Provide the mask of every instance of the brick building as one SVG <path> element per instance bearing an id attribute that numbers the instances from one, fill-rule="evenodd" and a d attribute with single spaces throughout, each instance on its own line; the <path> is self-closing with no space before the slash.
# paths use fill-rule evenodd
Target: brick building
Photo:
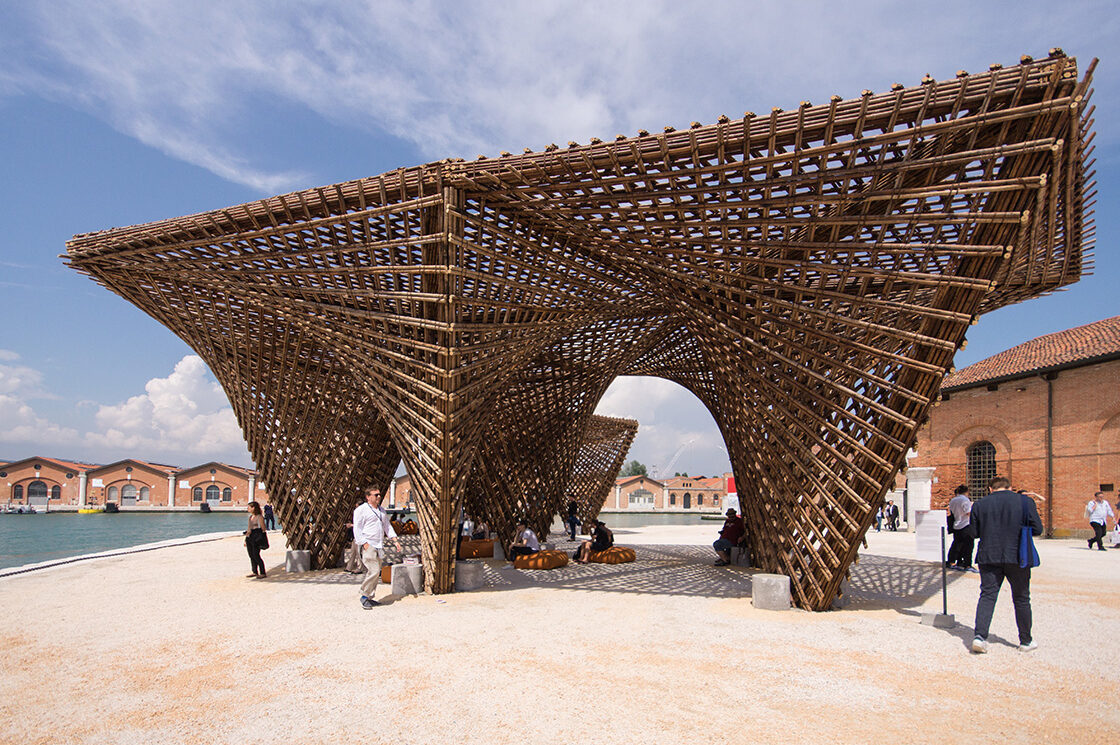
<path id="1" fill-rule="evenodd" d="M 115 463 L 90 469 L 86 475 L 86 504 L 117 503 L 121 506 L 167 506 L 177 467 L 130 459 L 126 459 Z"/>
<path id="2" fill-rule="evenodd" d="M 19 505 L 29 504 L 38 507 L 77 503 L 86 479 L 86 473 L 95 466 L 91 464 L 37 456 L 4 464 L 0 468 L 0 503 Z"/>
<path id="3" fill-rule="evenodd" d="M 664 497 L 665 491 L 663 482 L 641 475 L 616 478 L 614 487 L 609 490 L 601 510 L 608 511 L 622 511 L 626 510 L 641 511 L 651 511 L 664 508 Z"/>
<path id="4" fill-rule="evenodd" d="M 721 477 L 705 478 L 675 477 L 664 480 L 667 496 L 667 503 L 665 508 L 671 510 L 717 512 L 722 511 L 723 500 L 726 495 L 729 473 Z"/>
<path id="5" fill-rule="evenodd" d="M 983 483 L 995 474 L 1008 477 L 1015 488 L 1040 494 L 1038 507 L 1048 533 L 1058 537 L 1087 535 L 1084 506 L 1097 490 L 1104 491 L 1109 502 L 1115 502 L 1120 481 L 1120 315 L 1090 324 L 1034 339 L 957 372 L 944 380 L 938 405 L 932 409 L 929 422 L 919 432 L 915 455 L 908 461 L 911 485 L 916 475 L 930 476 L 930 501 L 932 508 L 944 508 L 957 484 L 969 484 L 974 498 L 986 493 Z"/>
<path id="6" fill-rule="evenodd" d="M 197 508 L 204 500 L 214 507 L 243 508 L 251 499 L 266 504 L 270 499 L 254 470 L 213 462 L 185 469 L 133 459 L 126 459 L 105 465 L 84 463 L 36 456 L 31 458 L 0 464 L 0 504 L 21 505 L 28 504 L 49 509 L 60 508 L 66 509 L 115 503 L 123 510 L 134 509 Z"/>

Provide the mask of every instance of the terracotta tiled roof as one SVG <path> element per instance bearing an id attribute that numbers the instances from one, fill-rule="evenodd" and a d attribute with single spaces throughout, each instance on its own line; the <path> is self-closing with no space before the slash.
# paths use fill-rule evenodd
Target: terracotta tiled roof
<path id="1" fill-rule="evenodd" d="M 6 463 L 5 466 L 15 466 L 34 461 L 40 461 L 52 463 L 57 467 L 67 470 L 74 471 L 87 471 L 98 467 L 98 464 L 87 463 L 56 458 L 39 456 L 33 456 L 28 458 Z"/>
<path id="2" fill-rule="evenodd" d="M 942 390 L 972 386 L 994 380 L 1009 378 L 1056 367 L 1075 366 L 1112 355 L 1120 355 L 1120 315 L 1086 325 L 1039 337 L 969 366 L 947 377 L 943 382 Z"/>
<path id="3" fill-rule="evenodd" d="M 142 460 L 131 458 L 127 458 L 105 465 L 92 468 L 93 472 L 105 470 L 121 466 L 123 464 L 135 464 L 160 472 L 170 475 L 178 471 L 178 467 L 162 464 L 158 464 Z"/>
<path id="4" fill-rule="evenodd" d="M 664 483 L 651 477 L 652 476 L 638 474 L 638 475 L 616 477 L 616 485 L 621 486 L 634 480 L 644 478 L 654 483 L 660 484 Z"/>

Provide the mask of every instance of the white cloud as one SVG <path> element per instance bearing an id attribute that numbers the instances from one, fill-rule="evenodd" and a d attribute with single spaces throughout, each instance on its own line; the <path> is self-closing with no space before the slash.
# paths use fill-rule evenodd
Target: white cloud
<path id="1" fill-rule="evenodd" d="M 3 364 L 7 362 L 17 362 L 21 356 L 11 350 L 0 350 L 0 394 L 12 396 L 17 396 L 21 399 L 46 398 L 54 398 L 43 387 L 43 377 L 41 372 L 25 365 Z"/>
<path id="2" fill-rule="evenodd" d="M 638 433 L 626 461 L 637 459 L 652 471 L 669 466 L 668 473 L 685 472 L 695 475 L 716 476 L 730 469 L 729 460 L 716 424 L 701 402 L 691 393 L 675 383 L 660 378 L 625 376 L 616 379 L 601 398 L 595 412 L 600 415 L 636 419 L 639 423 Z M 671 462 L 680 450 L 676 463 Z"/>
<path id="3" fill-rule="evenodd" d="M 57 425 L 36 414 L 32 407 L 16 396 L 0 393 L 0 421 L 3 425 L 0 429 L 0 442 L 17 444 L 29 451 L 28 456 L 41 450 L 45 454 L 54 453 L 59 446 L 75 444 L 79 439 L 78 433 L 75 429 Z"/>
<path id="4" fill-rule="evenodd" d="M 1060 37 L 1072 52 L 1090 55 L 1112 47 L 1117 29 L 1108 5 L 1092 2 L 1068 5 L 1060 17 L 1041 2 L 1021 2 L 1011 15 L 1001 5 L 943 2 L 937 14 L 878 1 L 858 5 L 712 2 L 701 6 L 668 2 L 504 2 L 476 3 L 403 2 L 266 4 L 243 2 L 204 5 L 134 0 L 69 1 L 18 8 L 23 24 L 8 24 L 13 59 L 0 68 L 0 92 L 18 89 L 80 106 L 146 143 L 231 180 L 268 192 L 303 186 L 306 175 L 253 163 L 236 146 L 238 130 L 257 101 L 276 101 L 305 108 L 328 120 L 359 129 L 388 132 L 415 144 L 428 158 L 475 155 L 612 135 L 715 119 L 721 112 L 736 117 L 749 107 L 763 114 L 772 106 L 794 107 L 803 97 L 823 101 L 831 92 L 854 97 L 865 87 L 881 90 L 896 80 L 916 84 L 924 72 L 947 78 L 959 67 L 982 71 L 990 62 L 1014 63 L 1021 53 L 1045 54 L 1050 39 Z M 1103 94 L 1101 106 L 1115 107 Z"/>
<path id="5" fill-rule="evenodd" d="M 245 446 L 242 434 L 231 409 L 220 387 L 212 378 L 203 361 L 198 356 L 188 355 L 178 362 L 169 377 L 152 379 L 145 385 L 145 393 L 129 398 L 121 404 L 100 406 L 96 414 L 97 431 L 87 433 L 85 439 L 87 446 L 113 450 L 119 453 L 147 457 L 153 456 L 178 458 L 189 455 L 243 462 Z"/>

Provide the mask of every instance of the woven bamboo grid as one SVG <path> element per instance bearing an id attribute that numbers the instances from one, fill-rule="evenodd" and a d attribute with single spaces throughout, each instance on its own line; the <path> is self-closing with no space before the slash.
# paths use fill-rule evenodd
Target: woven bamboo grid
<path id="1" fill-rule="evenodd" d="M 456 520 L 469 485 L 502 525 L 513 508 L 540 517 L 558 504 L 596 402 L 618 374 L 656 375 L 682 383 L 708 407 L 726 441 L 757 566 L 790 576 L 795 602 L 809 609 L 828 608 L 969 327 L 981 313 L 1055 290 L 1081 277 L 1092 241 L 1091 77 L 1095 60 L 1080 80 L 1075 60 L 1054 49 L 1047 58 L 892 90 L 688 127 L 469 162 L 449 160 L 181 218 L 76 236 L 68 244 L 68 262 L 168 326 L 204 358 L 227 393 L 293 546 L 311 549 L 317 566 L 325 566 L 340 548 L 340 526 L 366 481 L 385 481 L 401 457 L 414 481 L 428 589 L 447 593 L 453 584 Z"/>

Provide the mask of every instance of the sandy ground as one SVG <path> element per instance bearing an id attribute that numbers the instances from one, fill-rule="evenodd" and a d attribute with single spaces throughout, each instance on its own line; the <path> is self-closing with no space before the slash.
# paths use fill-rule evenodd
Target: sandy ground
<path id="1" fill-rule="evenodd" d="M 240 537 L 76 563 L 0 579 L 0 742 L 9 743 L 500 743 L 808 742 L 1065 743 L 1106 741 L 1119 727 L 1120 674 L 1115 649 L 1120 608 L 1120 551 L 1088 551 L 1082 541 L 1042 541 L 1033 587 L 1037 652 L 1019 653 L 1009 595 L 1005 587 L 993 623 L 989 655 L 968 653 L 979 576 L 951 572 L 948 609 L 964 624 L 948 631 L 919 624 L 922 610 L 941 610 L 940 569 L 915 559 L 912 534 L 872 534 L 853 575 L 846 609 L 824 613 L 761 611 L 751 606 L 751 570 L 710 566 L 716 524 L 617 530 L 616 541 L 639 550 L 635 564 L 575 566 L 549 572 L 525 572 L 487 565 L 488 587 L 464 594 L 393 598 L 383 585 L 376 595 L 386 605 L 364 612 L 358 603 L 357 578 L 337 570 L 286 576 L 279 533 L 266 555 L 270 579 L 251 581 Z"/>

